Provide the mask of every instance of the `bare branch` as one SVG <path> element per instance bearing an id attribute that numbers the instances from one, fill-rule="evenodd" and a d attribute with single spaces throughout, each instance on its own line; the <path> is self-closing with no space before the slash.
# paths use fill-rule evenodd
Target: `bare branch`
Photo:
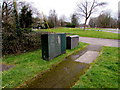
<path id="1" fill-rule="evenodd" d="M 77 16 L 81 16 L 86 17 L 86 15 L 80 13 L 76 13 Z"/>
<path id="2" fill-rule="evenodd" d="M 84 13 L 85 14 L 86 14 L 84 9 L 78 5 L 77 5 L 80 11 Z"/>

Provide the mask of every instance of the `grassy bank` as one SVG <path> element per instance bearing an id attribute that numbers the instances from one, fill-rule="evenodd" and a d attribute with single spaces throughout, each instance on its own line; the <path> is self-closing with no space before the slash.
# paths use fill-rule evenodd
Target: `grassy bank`
<path id="1" fill-rule="evenodd" d="M 91 68 L 88 70 L 86 74 L 81 77 L 80 77 L 79 81 L 71 88 L 118 88 L 118 75 L 119 77 L 118 70 L 119 70 L 118 67 L 118 48 L 110 47 L 104 47 L 102 53 L 103 54 L 99 56 L 95 63 L 96 64 L 93 64 Z"/>
<path id="2" fill-rule="evenodd" d="M 40 29 L 42 30 L 36 30 L 39 31 L 43 31 L 52 32 L 59 33 L 63 33 L 76 34 L 82 37 L 88 37 L 99 38 L 112 39 L 120 39 L 120 37 L 118 37 L 118 34 L 109 32 L 95 31 L 91 30 L 87 30 L 85 31 L 81 29 L 75 28 L 57 28 L 55 29 L 42 29 L 44 30 Z"/>
<path id="3" fill-rule="evenodd" d="M 42 59 L 41 50 L 39 50 L 32 52 L 24 53 L 19 55 L 13 56 L 7 56 L 7 57 L 3 59 L 3 63 L 9 64 L 11 65 L 15 65 L 15 67 L 10 69 L 11 70 L 5 71 L 3 73 L 1 71 L 0 73 L 2 73 L 2 86 L 4 88 L 12 88 L 16 87 L 20 85 L 26 81 L 27 81 L 34 77 L 39 73 L 45 71 L 49 69 L 54 65 L 59 63 L 60 62 L 67 56 L 79 50 L 80 50 L 86 46 L 88 45 L 84 43 L 80 43 L 78 47 L 74 49 L 70 50 L 68 50 L 67 49 L 66 54 L 61 55 L 50 61 L 46 61 Z"/>

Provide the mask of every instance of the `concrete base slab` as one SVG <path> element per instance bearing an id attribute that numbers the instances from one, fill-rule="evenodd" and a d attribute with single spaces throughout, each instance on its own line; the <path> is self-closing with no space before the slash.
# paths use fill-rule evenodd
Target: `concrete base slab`
<path id="1" fill-rule="evenodd" d="M 90 64 L 91 63 L 96 59 L 99 54 L 99 52 L 93 51 L 87 51 L 87 52 L 77 59 L 74 61 L 78 62 Z"/>

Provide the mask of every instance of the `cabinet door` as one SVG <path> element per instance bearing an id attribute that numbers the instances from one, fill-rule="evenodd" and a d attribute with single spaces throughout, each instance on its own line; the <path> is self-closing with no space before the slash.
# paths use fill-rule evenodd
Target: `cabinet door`
<path id="1" fill-rule="evenodd" d="M 49 54 L 49 60 L 54 58 L 56 56 L 55 49 L 55 35 L 53 34 L 49 34 L 48 41 L 49 52 L 48 50 Z"/>
<path id="2" fill-rule="evenodd" d="M 55 34 L 55 52 L 56 56 L 57 56 L 61 54 L 61 40 L 60 35 L 56 34 Z"/>

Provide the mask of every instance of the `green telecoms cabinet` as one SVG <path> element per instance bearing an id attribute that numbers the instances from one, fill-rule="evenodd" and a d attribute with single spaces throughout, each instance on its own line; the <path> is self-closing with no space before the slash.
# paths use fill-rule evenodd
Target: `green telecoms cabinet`
<path id="1" fill-rule="evenodd" d="M 41 36 L 42 50 L 42 58 L 45 60 L 50 60 L 59 55 L 63 53 L 64 52 L 66 52 L 66 48 L 64 49 L 60 48 L 62 47 L 66 47 L 65 44 L 66 45 L 66 38 L 65 39 L 64 41 L 63 39 L 65 38 L 61 37 L 63 36 L 67 37 L 66 36 L 66 33 L 65 35 L 61 33 L 62 34 L 44 34 Z M 64 43 L 65 43 L 64 45 L 63 42 Z"/>
<path id="2" fill-rule="evenodd" d="M 61 43 L 61 52 L 62 54 L 66 53 L 66 34 L 64 33 L 58 33 L 59 37 L 60 35 Z"/>

